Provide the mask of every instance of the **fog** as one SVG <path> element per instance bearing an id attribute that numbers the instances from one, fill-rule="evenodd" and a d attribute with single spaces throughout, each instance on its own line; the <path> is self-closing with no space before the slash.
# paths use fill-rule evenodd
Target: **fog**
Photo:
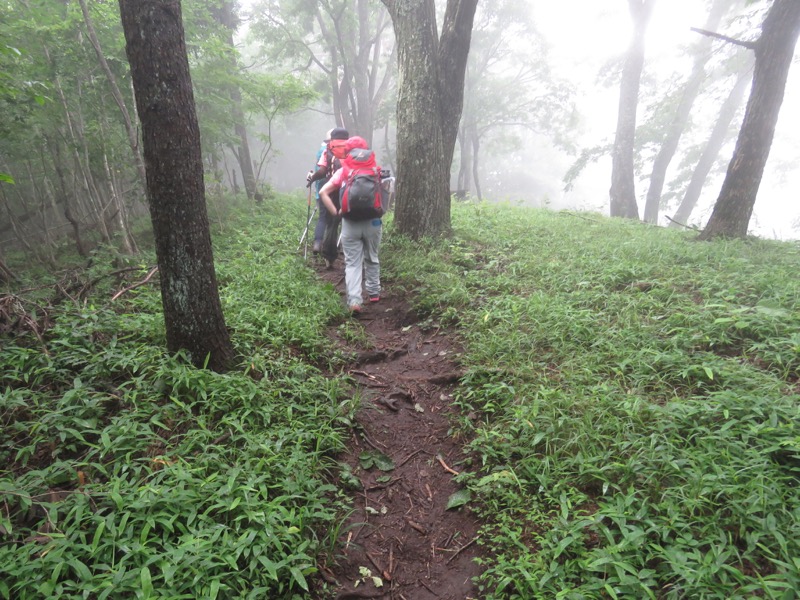
<path id="1" fill-rule="evenodd" d="M 575 85 L 579 124 L 573 136 L 577 150 L 614 142 L 618 97 L 618 77 L 604 81 L 600 73 L 626 51 L 632 29 L 626 1 L 597 3 L 586 0 L 564 0 L 560 2 L 532 2 L 535 26 L 549 45 L 548 59 L 555 74 Z M 578 209 L 608 214 L 611 161 L 608 155 L 587 166 L 567 191 L 563 178 L 577 156 L 559 151 L 547 136 L 516 132 L 521 143 L 505 147 L 501 157 L 488 152 L 481 157 L 481 189 L 483 198 L 490 201 L 508 201 L 530 206 L 541 206 L 557 209 Z M 750 232 L 765 238 L 792 239 L 800 238 L 800 207 L 796 190 L 800 189 L 800 69 L 796 52 L 772 148 L 750 224 Z M 690 72 L 691 59 L 684 50 L 700 36 L 690 28 L 703 27 L 707 8 L 695 0 L 672 0 L 657 4 L 648 29 L 642 93 L 665 88 L 665 81 Z M 313 159 L 325 132 L 336 125 L 328 107 L 320 105 L 283 119 L 272 131 L 273 147 L 278 150 L 269 165 L 266 177 L 270 185 L 281 191 L 304 190 L 305 174 L 313 165 Z M 731 139 L 720 155 L 720 170 L 710 175 L 690 221 L 691 227 L 703 227 L 717 198 L 741 121 L 741 115 L 733 122 Z M 644 159 L 637 174 L 636 192 L 641 216 L 652 162 Z M 693 118 L 710 127 L 717 105 L 701 97 L 693 109 Z M 394 139 L 385 140 L 376 130 L 373 143 L 380 159 L 389 155 L 385 144 L 394 145 Z M 662 209 L 659 224 L 666 225 L 680 198 Z M 667 182 L 675 175 L 681 158 L 677 154 L 667 174 Z M 640 126 L 644 104 L 653 99 L 640 98 Z M 758 25 L 750 31 L 751 40 L 758 36 Z M 726 42 L 716 41 L 715 49 Z"/>

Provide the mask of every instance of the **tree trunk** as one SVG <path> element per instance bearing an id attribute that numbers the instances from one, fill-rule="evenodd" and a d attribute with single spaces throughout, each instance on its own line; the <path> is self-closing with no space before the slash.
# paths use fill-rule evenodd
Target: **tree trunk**
<path id="1" fill-rule="evenodd" d="M 755 64 L 753 84 L 736 146 L 721 191 L 705 229 L 699 238 L 707 240 L 719 237 L 742 237 L 746 236 L 751 215 L 770 150 L 792 60 L 800 29 L 800 0 L 775 0 L 765 17 L 760 38 L 755 44 Z"/>
<path id="2" fill-rule="evenodd" d="M 249 200 L 255 199 L 257 194 L 256 183 L 244 115 L 241 92 L 238 84 L 234 81 L 230 86 L 229 92 L 231 99 L 231 113 L 234 123 L 234 130 L 239 143 L 235 154 L 238 160 L 244 183 L 246 194 Z M 234 11 L 233 3 L 225 0 L 214 13 L 220 23 L 226 28 L 228 36 L 226 41 L 229 46 L 231 67 L 233 73 L 238 73 L 240 69 L 233 36 L 237 28 L 238 19 Z"/>
<path id="3" fill-rule="evenodd" d="M 345 127 L 353 135 L 359 135 L 372 144 L 376 113 L 388 91 L 392 76 L 392 70 L 381 66 L 394 63 L 395 47 L 387 61 L 383 56 L 382 40 L 389 23 L 386 11 L 376 10 L 371 0 L 355 0 L 355 2 L 333 3 L 316 3 L 315 16 L 331 64 L 323 67 L 330 82 L 335 125 Z M 325 13 L 329 17 L 332 30 L 325 18 Z"/>
<path id="4" fill-rule="evenodd" d="M 2 257 L 0 255 L 0 283 L 7 284 L 18 279 L 14 272 L 9 269 L 5 263 Z"/>
<path id="5" fill-rule="evenodd" d="M 628 0 L 630 12 L 633 22 L 633 38 L 626 55 L 621 78 L 617 126 L 615 140 L 612 152 L 612 179 L 610 191 L 610 213 L 611 217 L 639 218 L 634 179 L 634 148 L 638 99 L 641 76 L 644 64 L 644 37 L 655 0 Z"/>
<path id="6" fill-rule="evenodd" d="M 715 163 L 723 146 L 726 142 L 732 121 L 740 107 L 748 85 L 751 81 L 752 75 L 750 69 L 740 72 L 733 88 L 720 109 L 718 118 L 714 126 L 701 156 L 694 169 L 693 173 L 682 200 L 670 223 L 670 227 L 686 226 L 691 215 L 698 201 L 707 177 Z"/>
<path id="7" fill-rule="evenodd" d="M 200 139 L 183 31 L 180 2 L 172 0 L 120 0 L 120 9 L 137 106 L 142 125 L 147 184 L 161 285 L 161 292 L 169 351 L 187 350 L 194 364 L 222 371 L 230 367 L 234 359 L 234 352 L 221 308 L 213 260 L 205 197 Z"/>
<path id="8" fill-rule="evenodd" d="M 93 192 L 89 162 L 85 166 L 81 160 L 79 149 L 83 148 L 84 154 L 88 156 L 88 151 L 82 133 L 79 128 L 80 120 L 76 123 L 60 81 L 60 77 L 56 74 L 52 79 L 65 115 L 65 122 L 69 133 L 70 147 L 72 151 L 72 157 L 75 163 L 75 176 L 80 176 L 85 191 L 82 195 L 85 203 L 90 207 L 90 211 L 94 216 L 94 220 L 104 242 L 110 241 L 110 237 L 102 217 L 101 208 Z M 43 50 L 51 68 L 56 72 L 55 64 L 46 45 Z"/>
<path id="9" fill-rule="evenodd" d="M 473 180 L 476 193 L 476 197 L 480 200 L 482 200 L 482 194 L 479 173 L 481 139 L 481 137 L 476 130 L 471 137 L 472 154 L 473 162 Z"/>
<path id="10" fill-rule="evenodd" d="M 685 86 L 677 108 L 672 118 L 653 164 L 644 210 L 644 222 L 656 224 L 658 220 L 661 197 L 666 177 L 667 170 L 677 149 L 680 139 L 688 121 L 692 106 L 706 77 L 705 66 L 709 59 L 712 40 L 704 36 L 694 49 L 695 56 L 691 73 Z M 732 4 L 732 0 L 714 0 L 704 27 L 705 30 L 716 30 L 725 14 Z"/>
<path id="11" fill-rule="evenodd" d="M 450 232 L 450 170 L 463 102 L 464 76 L 477 0 L 448 0 L 440 42 L 437 36 L 434 0 L 382 0 L 392 17 L 398 47 L 397 170 L 397 196 L 394 221 L 399 232 L 413 239 L 446 234 Z"/>
<path id="12" fill-rule="evenodd" d="M 45 142 L 51 150 L 53 164 L 58 180 L 64 206 L 64 216 L 73 228 L 73 234 L 77 250 L 80 256 L 87 257 L 88 253 L 82 240 L 80 227 L 79 223 L 73 214 L 70 205 L 70 194 L 68 190 L 64 176 L 64 171 L 61 158 L 60 143 L 59 139 L 52 140 L 47 136 L 45 136 Z"/>

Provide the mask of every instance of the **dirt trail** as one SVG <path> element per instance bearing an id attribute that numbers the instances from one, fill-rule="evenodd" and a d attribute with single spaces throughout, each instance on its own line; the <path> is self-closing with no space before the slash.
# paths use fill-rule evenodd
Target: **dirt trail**
<path id="1" fill-rule="evenodd" d="M 484 548 L 475 542 L 479 523 L 467 506 L 447 510 L 448 500 L 462 488 L 452 480 L 464 456 L 462 442 L 450 435 L 452 389 L 459 375 L 456 359 L 460 349 L 449 332 L 422 328 L 404 298 L 394 295 L 390 282 L 383 281 L 384 293 L 379 303 L 365 305 L 360 320 L 368 338 L 368 349 L 351 347 L 339 339 L 335 340 L 358 357 L 346 369 L 359 383 L 365 401 L 357 416 L 359 431 L 354 432 L 347 451 L 337 459 L 348 464 L 360 482 L 360 489 L 353 491 L 353 513 L 342 528 L 333 564 L 321 565 L 321 576 L 335 589 L 335 599 L 380 598 L 396 600 L 465 600 L 479 597 L 471 579 L 481 571 L 474 559 Z M 331 271 L 318 264 L 319 275 L 344 293 L 343 267 L 340 259 Z M 379 469 L 384 456 L 389 457 L 395 468 L 385 471 Z M 319 592 L 317 598 L 331 598 Z"/>

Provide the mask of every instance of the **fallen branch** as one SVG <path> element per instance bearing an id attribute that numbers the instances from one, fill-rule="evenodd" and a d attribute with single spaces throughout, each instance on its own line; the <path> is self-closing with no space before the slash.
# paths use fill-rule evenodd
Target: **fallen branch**
<path id="1" fill-rule="evenodd" d="M 149 272 L 145 278 L 141 281 L 125 288 L 117 292 L 111 299 L 112 302 L 125 293 L 143 285 L 147 283 L 158 270 L 158 266 L 154 266 Z"/>
<path id="2" fill-rule="evenodd" d="M 753 50 L 757 47 L 755 42 L 749 42 L 735 39 L 725 35 L 703 29 L 691 27 L 690 30 L 701 34 L 707 36 L 715 38 Z"/>
<path id="3" fill-rule="evenodd" d="M 419 583 L 435 596 L 438 597 L 441 596 L 437 593 L 430 587 L 421 579 L 418 579 Z"/>
<path id="4" fill-rule="evenodd" d="M 397 464 L 395 468 L 397 469 L 402 466 L 406 463 L 413 457 L 424 450 L 425 449 L 418 449 L 412 453 L 402 461 L 398 464 Z"/>
<path id="5" fill-rule="evenodd" d="M 699 231 L 699 228 L 695 226 L 685 224 L 678 221 L 672 218 L 667 215 L 664 215 L 669 221 L 687 229 L 690 229 L 695 231 Z"/>

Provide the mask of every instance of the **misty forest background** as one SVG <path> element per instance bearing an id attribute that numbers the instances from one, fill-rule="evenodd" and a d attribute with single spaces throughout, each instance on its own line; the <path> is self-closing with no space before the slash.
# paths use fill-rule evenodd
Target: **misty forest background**
<path id="1" fill-rule="evenodd" d="M 227 188 L 255 198 L 277 191 L 299 190 L 325 130 L 339 124 L 372 141 L 384 166 L 395 168 L 396 51 L 390 19 L 382 5 L 253 1 L 240 6 L 227 2 L 186 2 L 183 12 L 211 206 Z M 1 173 L 15 185 L 2 185 L 4 219 L 0 231 L 0 250 L 22 246 L 46 260 L 53 241 L 69 233 L 79 241 L 86 236 L 107 240 L 114 230 L 128 230 L 128 219 L 146 214 L 138 125 L 116 3 L 31 1 L 5 3 L 0 50 Z M 591 47 L 579 69 L 556 50 L 562 42 L 545 36 L 539 27 L 536 3 L 516 0 L 481 4 L 475 20 L 464 87 L 464 105 L 449 187 L 460 197 L 513 201 L 532 206 L 583 209 L 607 213 L 620 78 L 627 52 L 600 61 Z M 689 31 L 666 57 L 662 52 L 648 63 L 646 31 L 659 28 L 657 11 L 644 31 L 644 65 L 638 91 L 634 161 L 639 216 L 650 223 L 703 227 L 716 200 L 741 122 L 752 76 L 752 49 Z M 797 178 L 797 88 L 792 75 L 750 229 L 764 237 L 792 238 L 796 233 L 800 212 L 790 201 Z M 769 2 L 704 2 L 707 12 L 696 27 L 723 33 L 734 40 L 756 40 Z M 599 11 L 598 28 L 630 18 L 621 2 L 617 15 Z M 130 234 L 121 237 L 126 252 L 136 248 Z"/>

